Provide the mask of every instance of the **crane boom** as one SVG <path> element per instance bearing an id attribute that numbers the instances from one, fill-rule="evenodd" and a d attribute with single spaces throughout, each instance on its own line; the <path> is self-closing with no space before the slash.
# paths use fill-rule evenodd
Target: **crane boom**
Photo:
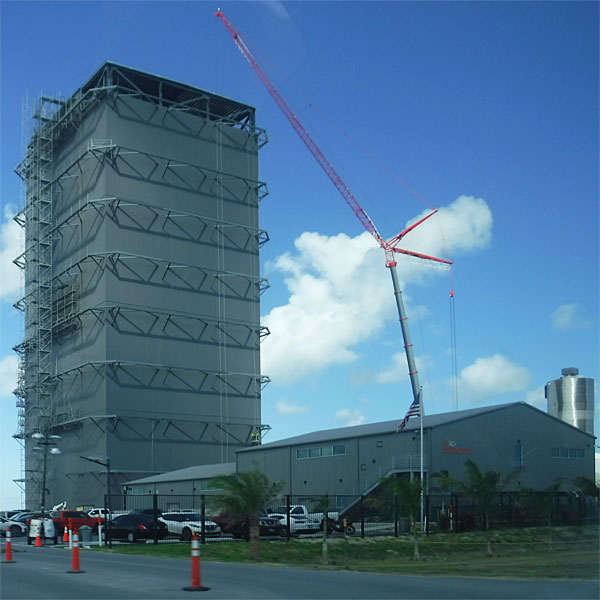
<path id="1" fill-rule="evenodd" d="M 357 200 L 331 164 L 323 154 L 320 149 L 287 104 L 261 67 L 244 41 L 240 33 L 227 19 L 221 11 L 214 14 L 220 18 L 239 50 L 250 65 L 308 149 L 366 229 L 378 242 L 390 256 L 392 251 L 385 239 L 380 235 L 372 220 Z"/>
<path id="2" fill-rule="evenodd" d="M 448 264 L 453 264 L 449 261 L 423 254 L 416 253 L 397 247 L 383 238 L 369 216 L 301 123 L 287 104 L 253 55 L 243 39 L 240 32 L 229 22 L 222 12 L 218 11 L 214 13 L 222 22 L 238 48 L 256 74 L 308 149 L 368 232 L 374 237 L 385 252 L 387 265 L 395 264 L 393 252 L 402 253 L 420 258 Z M 437 212 L 433 211 L 432 213 L 407 230 L 394 237 L 392 241 L 399 241 L 403 235 Z"/>
<path id="3" fill-rule="evenodd" d="M 418 403 L 421 417 L 424 413 L 421 396 L 421 390 L 409 333 L 406 316 L 397 274 L 394 253 L 400 253 L 419 258 L 452 265 L 450 261 L 399 248 L 396 244 L 408 233 L 435 214 L 437 209 L 427 215 L 388 241 L 381 236 L 371 219 L 331 164 L 323 154 L 317 145 L 287 104 L 261 67 L 244 41 L 239 31 L 228 21 L 220 10 L 214 13 L 222 22 L 238 48 L 275 101 L 303 142 L 368 232 L 374 237 L 385 252 L 386 260 L 386 265 L 390 270 L 404 343 L 414 400 Z"/>

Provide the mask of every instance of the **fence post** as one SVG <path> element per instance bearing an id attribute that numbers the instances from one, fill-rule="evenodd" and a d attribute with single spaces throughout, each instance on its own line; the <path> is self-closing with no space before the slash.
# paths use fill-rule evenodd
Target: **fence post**
<path id="1" fill-rule="evenodd" d="M 154 523 L 153 540 L 154 544 L 158 545 L 158 514 L 157 516 L 158 506 L 157 495 L 155 492 L 153 495 L 153 525 Z"/>
<path id="2" fill-rule="evenodd" d="M 365 525 L 364 504 L 364 497 L 362 494 L 360 497 L 360 508 L 361 530 L 361 538 L 365 538 Z"/>
<path id="3" fill-rule="evenodd" d="M 104 531 L 105 541 L 110 549 L 112 547 L 112 540 L 110 534 L 110 522 L 112 518 L 112 512 L 110 508 L 108 508 L 108 513 L 105 518 Z M 108 507 L 110 506 L 110 496 L 105 494 L 105 506 Z"/>
<path id="4" fill-rule="evenodd" d="M 203 493 L 201 496 L 201 544 L 205 544 L 206 543 L 205 536 L 205 496 Z"/>
<path id="5" fill-rule="evenodd" d="M 459 520 L 459 496 L 455 494 L 455 504 L 454 502 L 455 509 L 454 513 L 455 521 L 455 530 L 457 533 L 460 531 Z"/>
<path id="6" fill-rule="evenodd" d="M 291 505 L 291 499 L 290 494 L 286 495 L 286 535 L 287 541 L 289 541 L 291 537 L 291 519 L 290 515 Z"/>

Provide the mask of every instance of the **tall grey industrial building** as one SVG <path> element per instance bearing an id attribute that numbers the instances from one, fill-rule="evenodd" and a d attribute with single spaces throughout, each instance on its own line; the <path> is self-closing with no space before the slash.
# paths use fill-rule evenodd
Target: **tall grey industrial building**
<path id="1" fill-rule="evenodd" d="M 266 140 L 264 131 L 256 127 L 254 108 L 184 84 L 108 62 L 67 100 L 40 98 L 23 161 L 16 170 L 25 183 L 25 206 L 15 219 L 25 228 L 25 251 L 15 262 L 24 270 L 24 296 L 16 305 L 25 315 L 25 336 L 16 349 L 21 360 L 18 386 L 19 428 L 15 436 L 24 443 L 24 476 L 27 507 L 39 507 L 44 455 L 49 446 L 36 447 L 31 434 L 59 435 L 61 455 L 47 455 L 47 506 L 66 500 L 69 506 L 100 503 L 106 489 L 105 468 L 79 457 L 110 457 L 112 490 L 118 491 L 120 482 L 191 465 L 233 462 L 237 450 L 254 442 L 261 432 L 260 387 L 268 380 L 260 373 L 259 342 L 264 333 L 259 324 L 259 297 L 265 286 L 259 271 L 259 248 L 268 238 L 258 224 L 258 205 L 267 188 L 258 179 L 258 150 Z"/>

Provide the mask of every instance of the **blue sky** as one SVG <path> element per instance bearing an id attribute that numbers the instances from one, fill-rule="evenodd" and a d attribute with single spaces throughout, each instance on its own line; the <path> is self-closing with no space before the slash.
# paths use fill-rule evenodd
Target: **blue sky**
<path id="1" fill-rule="evenodd" d="M 398 266 L 428 413 L 522 400 L 544 409 L 543 386 L 570 365 L 598 381 L 598 3 L 570 2 L 222 2 L 220 7 L 244 37 L 278 88 L 386 238 L 394 235 L 434 205 L 439 215 L 404 239 L 406 246 L 455 261 L 451 274 L 401 259 Z M 263 393 L 262 421 L 272 427 L 265 442 L 317 429 L 402 418 L 412 399 L 385 257 L 312 158 L 214 15 L 216 2 L 17 2 L 1 1 L 0 358 L 0 509 L 19 505 L 19 446 L 11 437 L 16 430 L 14 346 L 22 337 L 22 325 L 12 303 L 19 295 L 18 273 L 11 264 L 20 240 L 10 217 L 21 203 L 20 183 L 13 170 L 21 158 L 21 108 L 24 95 L 71 94 L 107 59 L 207 89 L 257 107 L 257 123 L 268 131 L 269 142 L 260 152 L 260 175 L 271 191 L 261 204 L 261 226 L 269 231 L 271 241 L 263 247 L 261 266 L 272 287 L 263 295 L 262 320 L 272 332 L 263 344 L 263 372 L 273 379 Z M 458 398 L 454 398 L 449 293 L 452 285 L 455 295 Z"/>

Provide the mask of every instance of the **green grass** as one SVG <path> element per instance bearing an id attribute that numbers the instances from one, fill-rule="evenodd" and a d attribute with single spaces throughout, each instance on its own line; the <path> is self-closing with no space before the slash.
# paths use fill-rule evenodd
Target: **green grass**
<path id="1" fill-rule="evenodd" d="M 546 528 L 535 528 L 492 531 L 492 557 L 486 555 L 485 537 L 482 531 L 459 534 L 436 534 L 420 538 L 421 562 L 413 560 L 413 541 L 409 538 L 337 538 L 329 540 L 329 565 L 321 565 L 321 539 L 308 539 L 285 541 L 261 541 L 261 563 L 319 569 L 342 569 L 385 573 L 474 577 L 553 579 L 579 579 L 598 580 L 599 565 L 598 530 L 596 526 L 552 528 L 553 550 L 548 549 Z M 250 562 L 249 543 L 222 541 L 201 546 L 202 560 L 239 563 Z M 112 550 L 105 549 L 101 551 L 183 559 L 190 559 L 190 548 L 188 544 L 149 544 L 115 545 Z"/>

